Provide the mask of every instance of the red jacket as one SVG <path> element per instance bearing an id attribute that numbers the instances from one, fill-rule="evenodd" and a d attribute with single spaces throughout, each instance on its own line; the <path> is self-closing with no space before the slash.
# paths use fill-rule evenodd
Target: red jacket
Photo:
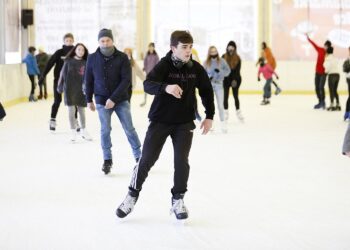
<path id="1" fill-rule="evenodd" d="M 316 67 L 316 73 L 321 74 L 325 74 L 325 69 L 323 65 L 325 58 L 326 51 L 325 50 L 323 47 L 320 47 L 317 45 L 308 37 L 308 40 L 313 46 L 317 52 L 318 53 Z"/>

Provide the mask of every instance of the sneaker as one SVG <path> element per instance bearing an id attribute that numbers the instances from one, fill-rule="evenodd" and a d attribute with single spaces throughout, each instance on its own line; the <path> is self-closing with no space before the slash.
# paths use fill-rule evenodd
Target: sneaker
<path id="1" fill-rule="evenodd" d="M 126 197 L 120 206 L 117 208 L 116 213 L 117 217 L 122 218 L 124 218 L 133 211 L 135 205 L 138 199 L 139 193 L 136 191 L 129 190 L 127 195 Z"/>
<path id="2" fill-rule="evenodd" d="M 86 130 L 87 129 L 81 129 L 80 133 L 83 139 L 87 140 L 88 141 L 92 141 L 92 138 Z"/>
<path id="3" fill-rule="evenodd" d="M 53 118 L 51 118 L 50 121 L 50 129 L 51 131 L 55 131 L 56 127 L 56 120 Z"/>
<path id="4" fill-rule="evenodd" d="M 241 110 L 237 110 L 236 113 L 238 119 L 242 122 L 244 121 L 244 118 L 242 114 Z"/>
<path id="5" fill-rule="evenodd" d="M 102 170 L 106 175 L 109 174 L 113 164 L 112 159 L 107 159 L 109 160 L 104 160 L 103 166 Z"/>
<path id="6" fill-rule="evenodd" d="M 77 133 L 75 129 L 72 129 L 71 132 L 71 142 L 75 143 L 74 142 L 76 141 Z"/>
<path id="7" fill-rule="evenodd" d="M 335 111 L 341 111 L 341 107 L 338 103 L 335 108 Z"/>
<path id="8" fill-rule="evenodd" d="M 184 199 L 183 201 L 184 195 L 185 194 L 177 194 L 172 197 L 172 207 L 170 211 L 170 214 L 174 213 L 177 219 L 180 220 L 187 219 L 188 217 L 188 211 L 185 205 L 184 204 Z"/>
<path id="9" fill-rule="evenodd" d="M 277 87 L 275 91 L 275 95 L 277 95 L 281 93 L 282 92 L 281 88 Z"/>

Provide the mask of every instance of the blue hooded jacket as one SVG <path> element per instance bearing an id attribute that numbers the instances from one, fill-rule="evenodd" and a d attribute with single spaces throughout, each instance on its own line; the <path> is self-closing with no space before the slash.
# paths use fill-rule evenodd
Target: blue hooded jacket
<path id="1" fill-rule="evenodd" d="M 28 76 L 29 75 L 40 75 L 40 72 L 37 63 L 36 57 L 33 55 L 29 53 L 28 53 L 26 57 L 21 61 L 24 63 L 26 63 L 27 69 Z"/>

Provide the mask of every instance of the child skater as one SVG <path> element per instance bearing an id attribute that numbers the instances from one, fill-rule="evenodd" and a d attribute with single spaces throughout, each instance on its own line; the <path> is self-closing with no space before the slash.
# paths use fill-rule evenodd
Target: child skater
<path id="1" fill-rule="evenodd" d="M 263 98 L 263 102 L 262 100 L 261 105 L 266 105 L 270 104 L 271 90 L 271 84 L 273 80 L 272 76 L 275 75 L 278 80 L 279 78 L 277 74 L 269 64 L 266 64 L 264 58 L 260 57 L 258 62 L 260 67 L 259 66 L 258 77 L 258 81 L 260 81 L 260 76 L 262 73 L 266 81 L 263 91 L 264 91 Z"/>

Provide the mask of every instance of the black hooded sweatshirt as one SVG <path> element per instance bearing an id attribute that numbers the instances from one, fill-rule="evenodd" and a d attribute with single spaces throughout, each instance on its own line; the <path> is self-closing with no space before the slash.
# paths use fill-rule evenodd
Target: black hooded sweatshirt
<path id="1" fill-rule="evenodd" d="M 164 123 L 175 124 L 187 123 L 193 121 L 195 118 L 195 109 L 196 105 L 195 88 L 198 88 L 200 97 L 201 97 L 203 106 L 205 107 L 206 119 L 213 119 L 215 110 L 213 90 L 207 74 L 204 68 L 197 61 L 192 61 L 192 66 L 186 64 L 180 69 L 175 67 L 171 58 L 172 50 L 160 61 L 147 76 L 144 82 L 144 88 L 145 92 L 155 96 L 149 112 L 148 116 L 151 121 Z M 169 85 L 174 85 L 177 84 L 182 88 L 183 92 L 181 99 L 179 99 L 165 92 L 165 88 Z"/>
<path id="2" fill-rule="evenodd" d="M 55 66 L 54 71 L 54 81 L 58 81 L 59 77 L 60 77 L 60 73 L 64 63 L 65 56 L 67 55 L 70 50 L 74 48 L 74 46 L 69 46 L 63 45 L 61 49 L 57 50 L 50 58 L 47 64 L 46 65 L 45 69 L 41 74 L 41 78 L 44 78 L 49 72 L 52 68 L 54 66 Z"/>

